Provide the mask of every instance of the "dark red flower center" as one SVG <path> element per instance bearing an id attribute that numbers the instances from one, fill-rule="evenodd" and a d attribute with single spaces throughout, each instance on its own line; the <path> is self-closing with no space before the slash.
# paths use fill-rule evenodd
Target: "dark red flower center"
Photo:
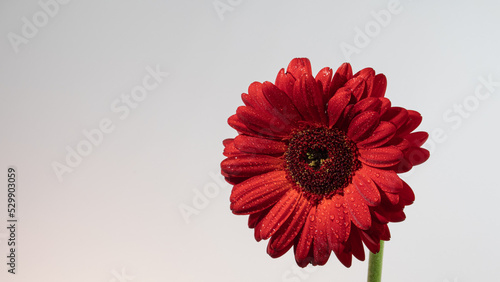
<path id="1" fill-rule="evenodd" d="M 355 143 L 349 140 L 345 134 L 340 130 L 321 127 L 308 127 L 295 131 L 289 141 L 288 148 L 285 154 L 285 166 L 290 176 L 303 190 L 322 197 L 328 197 L 338 193 L 342 193 L 344 188 L 351 182 L 353 173 L 360 168 L 360 163 L 357 158 L 357 151 Z"/>

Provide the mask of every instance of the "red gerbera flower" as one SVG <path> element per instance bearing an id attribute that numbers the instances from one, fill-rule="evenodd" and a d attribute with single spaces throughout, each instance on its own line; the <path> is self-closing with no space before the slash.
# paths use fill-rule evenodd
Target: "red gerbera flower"
<path id="1" fill-rule="evenodd" d="M 275 84 L 268 82 L 250 84 L 247 94 L 241 94 L 244 103 L 228 121 L 229 125 L 238 131 L 237 138 L 224 140 L 224 154 L 227 158 L 221 163 L 222 173 L 228 182 L 234 185 L 230 198 L 233 214 L 249 214 L 249 227 L 254 228 L 256 240 L 269 239 L 267 251 L 272 258 L 280 257 L 293 246 L 297 264 L 303 268 L 309 263 L 316 265 L 325 265 L 332 251 L 347 268 L 351 265 L 353 255 L 361 261 L 365 258 L 363 243 L 372 253 L 378 253 L 381 240 L 389 241 L 390 235 L 387 223 L 405 220 L 403 209 L 414 201 L 413 190 L 396 174 L 407 171 L 428 159 L 430 153 L 421 147 L 429 135 L 425 132 L 413 132 L 423 119 L 418 112 L 398 107 L 392 107 L 390 101 L 384 97 L 386 86 L 386 77 L 370 68 L 366 68 L 353 75 L 350 64 L 344 63 L 333 76 L 332 68 L 324 68 L 314 78 L 308 58 L 291 60 L 286 72 L 282 69 L 278 74 Z"/>

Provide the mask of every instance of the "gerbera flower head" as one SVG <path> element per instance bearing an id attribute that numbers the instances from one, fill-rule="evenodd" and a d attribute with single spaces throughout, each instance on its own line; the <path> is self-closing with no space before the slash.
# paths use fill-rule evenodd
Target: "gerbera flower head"
<path id="1" fill-rule="evenodd" d="M 335 73 L 329 68 L 324 68 L 314 77 L 309 60 L 305 58 L 298 58 L 291 61 L 286 71 L 281 69 L 274 84 L 270 82 L 253 82 L 242 96 L 244 104 L 228 120 L 229 125 L 238 131 L 236 138 L 224 140 L 224 154 L 227 158 L 221 163 L 222 173 L 228 182 L 234 185 L 230 198 L 232 213 L 240 215 L 249 215 L 248 226 L 253 229 L 256 241 L 269 239 L 267 251 L 272 258 L 280 257 L 293 247 L 296 263 L 303 268 L 310 263 L 314 265 L 325 265 L 332 251 L 344 265 L 350 267 L 353 256 L 360 260 L 365 258 L 363 243 L 372 253 L 378 253 L 381 240 L 390 240 L 388 222 L 401 222 L 406 218 L 403 209 L 414 201 L 413 191 L 398 175 L 427 160 L 430 153 L 421 147 L 428 137 L 427 132 L 413 132 L 423 119 L 418 112 L 391 106 L 390 100 L 384 97 L 387 82 L 384 74 L 376 74 L 372 68 L 365 68 L 353 75 L 351 67 L 347 62 L 341 65 Z"/>

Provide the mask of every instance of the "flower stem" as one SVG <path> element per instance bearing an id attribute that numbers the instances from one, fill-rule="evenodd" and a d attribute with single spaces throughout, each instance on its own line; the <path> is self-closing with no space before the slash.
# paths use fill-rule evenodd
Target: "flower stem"
<path id="1" fill-rule="evenodd" d="M 370 252 L 369 258 L 368 275 L 368 282 L 380 282 L 381 280 L 382 268 L 383 257 L 383 253 L 384 241 L 380 241 L 380 251 L 376 254 Z"/>

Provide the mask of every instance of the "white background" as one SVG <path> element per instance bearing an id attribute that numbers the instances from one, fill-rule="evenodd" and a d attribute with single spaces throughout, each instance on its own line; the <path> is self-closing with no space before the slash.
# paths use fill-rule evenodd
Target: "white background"
<path id="1" fill-rule="evenodd" d="M 416 202 L 406 209 L 406 221 L 390 225 L 392 240 L 386 244 L 383 281 L 494 281 L 500 274 L 498 269 L 500 193 L 498 184 L 500 79 L 500 6 L 497 1 L 402 1 L 391 11 L 389 1 L 253 1 L 240 0 L 200 1 L 72 1 L 51 6 L 52 16 L 36 1 L 0 1 L 0 169 L 1 173 L 0 214 L 0 281 L 141 281 L 365 281 L 367 262 L 355 261 L 350 269 L 343 267 L 333 255 L 325 266 L 304 270 L 296 266 L 291 252 L 276 260 L 266 254 L 266 242 L 256 243 L 244 217 L 232 215 L 229 209 L 230 186 L 219 182 L 222 140 L 236 135 L 226 121 L 241 103 L 240 95 L 252 81 L 274 81 L 277 72 L 295 57 L 309 57 L 315 73 L 326 66 L 336 69 L 342 62 L 351 61 L 354 71 L 370 66 L 388 77 L 387 95 L 395 105 L 419 111 L 425 118 L 419 129 L 430 132 L 431 160 L 402 176 L 416 193 Z M 17 212 L 17 275 L 7 273 L 7 167 L 14 166 L 18 169 Z M 58 179 L 53 164 L 66 165 L 67 151 L 87 142 L 83 131 L 95 130 L 106 119 L 112 123 L 113 131 L 105 134 L 70 171 Z M 147 67 L 169 73 L 124 117 L 111 106 L 124 105 L 119 99 L 141 85 L 148 74 Z M 375 19 L 384 9 L 392 15 L 384 23 Z M 179 208 L 194 208 L 196 213 L 184 217 Z M 356 48 L 356 52 L 347 57 L 341 46 Z M 494 81 L 488 91 L 481 80 Z M 474 96 L 478 88 L 482 99 Z M 211 197 L 198 196 L 208 191 Z M 368 32 L 368 41 L 360 38 Z M 33 24 L 37 31 L 24 26 Z"/>

